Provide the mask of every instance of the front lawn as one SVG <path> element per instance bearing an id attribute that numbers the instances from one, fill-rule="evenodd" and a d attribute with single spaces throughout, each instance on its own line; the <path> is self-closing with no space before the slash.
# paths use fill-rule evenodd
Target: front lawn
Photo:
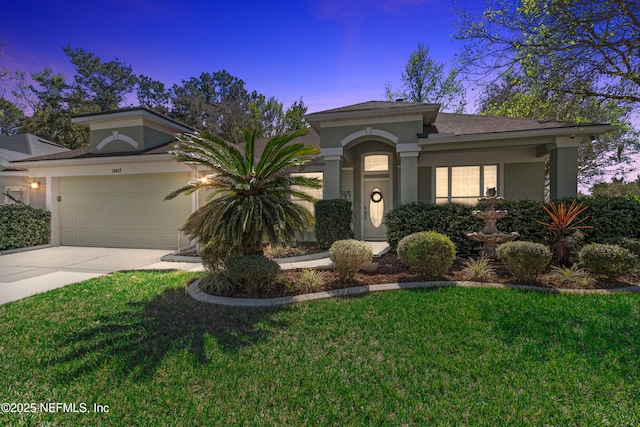
<path id="1" fill-rule="evenodd" d="M 186 292 L 186 283 L 198 275 L 181 272 L 130 272 L 113 274 L 0 306 L 0 388 L 3 402 L 37 405 L 37 413 L 0 413 L 0 425 L 104 426 L 349 425 L 528 425 L 638 425 L 640 417 L 640 295 L 555 295 L 499 289 L 444 288 L 436 290 L 397 291 L 286 306 L 275 309 L 240 309 L 193 302 Z M 55 413 L 44 413 L 40 404 L 66 403 L 46 406 Z M 94 414 L 94 403 L 109 410 Z"/>

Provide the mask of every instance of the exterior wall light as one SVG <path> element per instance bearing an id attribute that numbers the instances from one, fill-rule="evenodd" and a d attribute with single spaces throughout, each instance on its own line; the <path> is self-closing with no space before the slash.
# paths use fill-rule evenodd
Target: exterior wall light
<path id="1" fill-rule="evenodd" d="M 39 181 L 32 181 L 31 183 L 30 181 L 30 186 L 31 190 L 39 190 L 41 186 Z"/>

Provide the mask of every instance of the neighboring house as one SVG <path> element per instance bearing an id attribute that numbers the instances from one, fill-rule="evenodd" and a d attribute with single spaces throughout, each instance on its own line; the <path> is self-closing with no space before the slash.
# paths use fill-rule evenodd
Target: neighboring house
<path id="1" fill-rule="evenodd" d="M 7 204 L 14 203 L 14 199 L 40 209 L 44 208 L 44 199 L 38 190 L 40 182 L 30 179 L 28 171 L 10 164 L 11 162 L 48 154 L 69 151 L 67 148 L 32 134 L 24 134 L 6 135 L 0 136 L 0 204 Z"/>
<path id="2" fill-rule="evenodd" d="M 398 204 L 420 201 L 436 203 L 456 202 L 473 203 L 490 187 L 496 187 L 499 195 L 509 199 L 528 199 L 543 200 L 545 187 L 545 161 L 550 158 L 551 197 L 575 196 L 577 192 L 577 147 L 580 141 L 611 130 L 610 125 L 582 125 L 521 119 L 440 113 L 438 105 L 373 101 L 307 115 L 312 130 L 300 141 L 321 147 L 322 155 L 292 173 L 321 177 L 325 183 L 323 189 L 311 192 L 318 198 L 345 198 L 352 201 L 354 213 L 354 230 L 357 238 L 379 240 L 386 238 L 381 216 Z M 170 155 L 176 133 L 193 131 L 189 127 L 145 108 L 132 108 L 117 111 L 76 117 L 72 121 L 90 128 L 90 147 L 13 162 L 11 166 L 29 170 L 29 179 L 43 183 L 40 190 L 52 215 L 52 244 L 57 245 L 78 245 L 175 249 L 182 238 L 178 231 L 186 219 L 203 202 L 200 194 L 163 201 L 168 193 L 209 172 L 195 166 L 176 162 Z"/>

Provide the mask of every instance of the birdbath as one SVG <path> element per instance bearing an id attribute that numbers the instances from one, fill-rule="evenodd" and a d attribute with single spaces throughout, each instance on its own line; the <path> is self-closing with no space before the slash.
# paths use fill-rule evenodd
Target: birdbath
<path id="1" fill-rule="evenodd" d="M 465 233 L 466 237 L 474 241 L 483 242 L 483 247 L 479 254 L 495 259 L 497 258 L 496 247 L 499 244 L 511 241 L 519 237 L 519 232 L 501 232 L 496 225 L 496 221 L 507 216 L 508 212 L 505 210 L 496 210 L 494 207 L 505 199 L 502 197 L 498 197 L 495 187 L 487 190 L 487 196 L 479 198 L 478 201 L 485 206 L 485 210 L 473 210 L 472 215 L 484 221 L 484 226 L 480 232 L 469 232 Z"/>

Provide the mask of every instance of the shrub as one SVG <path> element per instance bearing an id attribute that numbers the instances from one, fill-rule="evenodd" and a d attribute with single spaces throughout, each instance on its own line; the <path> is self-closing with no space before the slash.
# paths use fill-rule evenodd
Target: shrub
<path id="1" fill-rule="evenodd" d="M 234 285 L 224 273 L 223 271 L 219 270 L 214 270 L 216 271 L 211 271 L 200 279 L 199 287 L 203 291 L 210 294 L 219 295 L 223 295 L 235 289 Z"/>
<path id="2" fill-rule="evenodd" d="M 321 291 L 324 287 L 325 283 L 325 273 L 312 269 L 304 269 L 301 274 L 297 281 L 294 282 L 289 285 L 290 289 L 297 293 L 309 293 Z"/>
<path id="3" fill-rule="evenodd" d="M 483 223 L 471 215 L 474 209 L 484 209 L 484 206 L 471 206 L 456 204 L 435 205 L 430 203 L 419 202 L 398 206 L 386 214 L 384 219 L 384 223 L 387 229 L 387 240 L 392 250 L 396 250 L 398 244 L 401 239 L 413 233 L 428 230 L 433 230 L 448 236 L 455 244 L 459 254 L 469 254 L 478 244 L 465 237 L 465 232 L 481 230 Z M 540 202 L 527 200 L 511 201 L 506 200 L 500 203 L 496 208 L 500 210 L 508 210 L 508 215 L 498 221 L 496 225 L 501 231 L 510 232 L 517 231 L 524 240 L 547 244 L 550 240 L 550 233 L 537 222 L 545 220 L 546 215 L 540 208 Z"/>
<path id="4" fill-rule="evenodd" d="M 488 256 L 483 256 L 478 259 L 468 259 L 463 265 L 462 271 L 464 276 L 464 279 L 469 281 L 484 282 L 490 282 L 495 281 L 497 277 L 495 269 L 493 265 L 491 265 L 491 260 Z"/>
<path id="5" fill-rule="evenodd" d="M 611 239 L 624 238 L 640 238 L 640 198 L 633 196 L 599 196 L 580 199 L 585 205 L 589 206 L 589 219 L 588 224 L 594 227 L 587 233 L 587 241 L 590 243 L 605 243 Z"/>
<path id="6" fill-rule="evenodd" d="M 238 289 L 256 295 L 271 290 L 276 282 L 280 268 L 277 263 L 263 256 L 257 255 L 243 255 L 228 258 L 225 263 L 225 267 L 226 275 L 234 286 Z"/>
<path id="7" fill-rule="evenodd" d="M 508 242 L 498 246 L 497 250 L 499 257 L 502 261 L 510 270 L 518 281 L 530 281 L 535 279 L 538 274 L 542 272 L 549 263 L 552 255 L 549 249 L 543 244 L 525 241 L 515 241 L 513 242 Z"/>
<path id="8" fill-rule="evenodd" d="M 421 274 L 435 277 L 440 276 L 446 272 L 452 265 L 455 259 L 456 253 L 456 248 L 454 243 L 445 235 L 432 231 L 414 233 L 404 238 L 399 242 L 397 251 L 399 260 L 409 265 L 412 269 Z"/>
<path id="9" fill-rule="evenodd" d="M 578 218 L 588 208 L 574 199 L 567 209 L 566 202 L 556 204 L 550 200 L 548 206 L 542 205 L 543 210 L 548 214 L 550 222 L 540 222 L 554 235 L 554 241 L 552 247 L 558 264 L 562 266 L 566 266 L 570 265 L 572 252 L 576 242 L 573 236 L 582 229 L 588 229 L 593 227 L 581 224 L 589 217 L 583 216 Z"/>
<path id="10" fill-rule="evenodd" d="M 269 258 L 281 258 L 298 256 L 306 254 L 304 253 L 306 252 L 302 249 L 286 245 L 278 244 L 273 245 L 269 244 L 264 247 L 264 255 Z"/>
<path id="11" fill-rule="evenodd" d="M 351 227 L 353 214 L 350 201 L 341 199 L 332 199 L 328 200 L 318 200 L 315 205 L 316 237 L 318 244 L 323 248 L 328 248 L 336 241 L 340 240 L 353 239 L 354 235 L 353 231 Z"/>
<path id="12" fill-rule="evenodd" d="M 588 270 L 583 268 L 580 268 L 578 264 L 574 264 L 570 267 L 563 266 L 561 267 L 555 266 L 551 267 L 551 272 L 550 276 L 551 278 L 560 282 L 565 285 L 569 285 L 581 288 L 590 287 L 595 283 L 595 279 L 592 278 Z"/>
<path id="13" fill-rule="evenodd" d="M 603 243 L 613 244 L 624 248 L 628 250 L 640 258 L 640 239 L 636 238 L 629 238 L 624 237 L 611 239 Z"/>
<path id="14" fill-rule="evenodd" d="M 50 212 L 35 209 L 27 205 L 20 203 L 6 205 L 0 205 L 0 250 L 5 250 L 29 247 L 46 244 L 50 243 L 50 224 L 51 216 Z"/>
<path id="15" fill-rule="evenodd" d="M 638 261 L 637 257 L 628 250 L 619 246 L 606 244 L 593 244 L 583 247 L 579 254 L 579 259 L 582 265 L 596 275 L 603 275 L 612 278 L 632 273 L 636 270 Z"/>
<path id="16" fill-rule="evenodd" d="M 215 239 L 204 244 L 200 247 L 200 257 L 205 268 L 208 272 L 216 271 L 222 268 L 226 259 L 232 256 L 236 256 L 241 254 L 241 250 L 238 246 L 234 248 L 231 244 L 225 244 L 222 239 Z"/>
<path id="17" fill-rule="evenodd" d="M 329 250 L 330 259 L 333 263 L 333 267 L 342 281 L 347 281 L 352 280 L 357 272 L 372 261 L 372 249 L 366 242 L 349 239 L 347 240 L 339 240 L 333 243 Z"/>

